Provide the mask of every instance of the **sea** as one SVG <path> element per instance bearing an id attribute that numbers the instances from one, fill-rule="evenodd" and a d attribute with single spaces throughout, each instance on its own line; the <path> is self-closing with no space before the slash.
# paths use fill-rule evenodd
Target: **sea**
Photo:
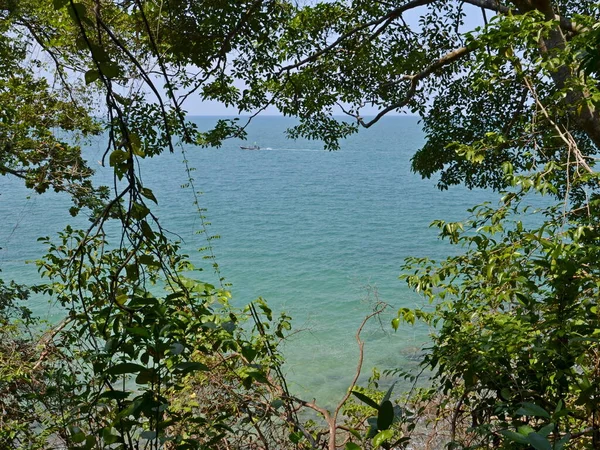
<path id="1" fill-rule="evenodd" d="M 179 239 L 192 261 L 205 270 L 198 275 L 211 283 L 218 280 L 203 250 L 208 244 L 194 201 L 194 189 L 186 186 L 188 175 L 183 160 L 187 158 L 207 223 L 208 235 L 220 236 L 210 241 L 215 260 L 232 294 L 232 303 L 242 306 L 260 297 L 266 300 L 276 315 L 284 311 L 292 317 L 293 328 L 281 348 L 286 360 L 283 369 L 292 393 L 326 406 L 334 405 L 343 396 L 357 369 L 359 350 L 355 335 L 363 320 L 380 301 L 389 305 L 386 313 L 370 321 L 360 335 L 365 344 L 360 384 L 366 384 L 373 368 L 383 371 L 396 369 L 414 370 L 432 331 L 424 326 L 403 325 L 395 332 L 389 323 L 399 308 L 424 306 L 425 300 L 409 289 L 399 277 L 405 257 L 424 255 L 438 260 L 462 250 L 438 239 L 437 230 L 429 226 L 434 219 L 467 220 L 469 207 L 497 197 L 489 191 L 456 187 L 440 192 L 435 178 L 425 180 L 410 170 L 410 157 L 424 144 L 424 135 L 417 116 L 391 116 L 341 142 L 339 151 L 324 151 L 322 141 L 288 140 L 285 130 L 297 123 L 295 119 L 277 116 L 259 116 L 249 125 L 247 140 L 229 139 L 219 148 L 182 147 L 139 164 L 145 185 L 153 190 L 158 200 L 155 212 L 174 239 Z M 29 262 L 39 258 L 45 248 L 36 238 L 56 235 L 67 223 L 87 228 L 85 213 L 74 219 L 68 214 L 69 198 L 52 192 L 40 195 L 28 191 L 18 179 L 0 177 L 0 276 L 26 283 L 40 282 L 35 266 Z M 107 144 L 102 138 L 86 143 L 84 151 L 100 183 L 112 184 L 111 169 L 100 164 Z M 50 299 L 32 298 L 30 306 L 36 314 L 55 322 L 63 313 Z M 201 130 L 208 130 L 217 117 L 191 117 Z M 243 150 L 239 147 L 257 143 L 261 150 Z M 395 390 L 411 387 L 401 382 Z"/>

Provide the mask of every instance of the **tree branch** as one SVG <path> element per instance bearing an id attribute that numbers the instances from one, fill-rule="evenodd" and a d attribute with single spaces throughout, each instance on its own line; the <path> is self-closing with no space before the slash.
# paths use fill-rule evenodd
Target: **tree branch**
<path id="1" fill-rule="evenodd" d="M 285 66 L 281 68 L 277 75 L 281 75 L 283 72 L 292 70 L 302 66 L 308 63 L 316 60 L 321 56 L 327 53 L 336 47 L 341 43 L 358 32 L 373 26 L 377 26 L 385 22 L 389 25 L 394 19 L 399 17 L 403 13 L 411 9 L 412 9 L 439 1 L 440 0 L 414 0 L 390 11 L 386 14 L 379 18 L 358 26 L 343 34 L 329 45 L 296 63 Z M 382 27 L 375 33 L 380 34 L 385 27 Z"/>
<path id="2" fill-rule="evenodd" d="M 26 179 L 26 171 L 24 170 L 17 170 L 11 169 L 3 165 L 0 165 L 0 174 L 5 175 L 5 174 L 9 174 L 13 175 L 22 179 Z"/>
<path id="3" fill-rule="evenodd" d="M 464 3 L 479 7 L 483 9 L 493 11 L 502 14 L 506 14 L 512 11 L 512 9 L 502 4 L 497 0 L 463 0 Z M 585 30 L 584 28 L 573 22 L 569 19 L 555 15 L 555 18 L 559 20 L 562 29 L 578 34 Z M 519 3 L 524 3 L 517 1 L 513 2 L 518 6 Z M 525 1 L 529 4 L 528 0 Z"/>
<path id="4" fill-rule="evenodd" d="M 359 124 L 365 128 L 369 128 L 380 120 L 384 115 L 393 110 L 406 106 L 415 95 L 419 82 L 427 77 L 437 70 L 452 63 L 471 52 L 474 49 L 470 47 L 462 47 L 448 53 L 436 61 L 420 72 L 413 75 L 402 75 L 399 80 L 387 83 L 385 86 L 390 86 L 398 83 L 402 81 L 410 81 L 410 87 L 405 97 L 400 101 L 388 106 L 381 111 L 371 120 L 366 122 L 357 114 L 348 114 L 355 117 Z"/>
<path id="5" fill-rule="evenodd" d="M 356 340 L 359 348 L 359 356 L 354 377 L 348 388 L 346 393 L 334 411 L 331 417 L 330 422 L 329 450 L 336 450 L 336 430 L 338 427 L 336 423 L 338 415 L 344 405 L 350 396 L 353 389 L 355 387 L 362 370 L 364 355 L 364 341 L 361 340 L 360 336 L 367 322 L 372 318 L 382 313 L 386 309 L 388 305 L 384 303 L 380 303 L 376 305 L 375 310 L 364 318 L 355 335 Z"/>

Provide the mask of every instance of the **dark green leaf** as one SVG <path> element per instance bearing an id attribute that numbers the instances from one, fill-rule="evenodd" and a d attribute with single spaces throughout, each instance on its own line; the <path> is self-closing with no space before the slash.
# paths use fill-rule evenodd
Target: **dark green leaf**
<path id="1" fill-rule="evenodd" d="M 154 383 L 158 381 L 158 378 L 156 373 L 154 369 L 150 368 L 140 371 L 139 373 L 135 380 L 136 384 L 145 384 Z"/>
<path id="2" fill-rule="evenodd" d="M 126 327 L 126 331 L 131 334 L 145 338 L 150 338 L 150 332 L 146 328 L 138 326 L 134 326 L 136 327 Z"/>
<path id="3" fill-rule="evenodd" d="M 76 426 L 69 426 L 69 430 L 71 434 L 70 439 L 75 443 L 80 443 L 85 441 L 86 437 L 85 433 L 78 427 Z"/>
<path id="4" fill-rule="evenodd" d="M 303 434 L 299 431 L 297 431 L 289 434 L 289 438 L 292 443 L 297 444 L 302 440 L 303 436 Z"/>
<path id="5" fill-rule="evenodd" d="M 394 409 L 392 404 L 388 399 L 381 404 L 378 411 L 377 422 L 377 426 L 379 430 L 386 430 L 390 427 L 394 420 Z"/>
<path id="6" fill-rule="evenodd" d="M 112 375 L 119 375 L 132 373 L 136 373 L 142 370 L 147 369 L 143 366 L 138 364 L 132 363 L 121 363 L 107 369 L 105 373 Z"/>
<path id="7" fill-rule="evenodd" d="M 115 64 L 110 62 L 101 62 L 103 63 L 99 63 L 99 68 L 103 75 L 107 77 L 108 78 L 116 78 L 120 76 L 121 74 L 119 67 Z"/>
<path id="8" fill-rule="evenodd" d="M 379 409 L 379 405 L 373 400 L 364 394 L 360 392 L 353 390 L 352 393 L 354 395 L 360 400 L 375 409 Z"/>
<path id="9" fill-rule="evenodd" d="M 134 219 L 138 219 L 139 220 L 143 219 L 148 215 L 150 211 L 145 205 L 138 203 L 134 203 L 131 209 L 131 215 Z"/>
<path id="10" fill-rule="evenodd" d="M 389 388 L 383 398 L 381 404 L 385 403 L 385 402 L 389 401 L 392 392 L 396 383 L 394 382 Z"/>
<path id="11" fill-rule="evenodd" d="M 566 444 L 570 441 L 571 437 L 571 435 L 572 434 L 568 433 L 566 435 L 557 442 L 556 442 L 554 450 L 562 450 Z"/>
<path id="12" fill-rule="evenodd" d="M 98 70 L 92 69 L 86 72 L 84 76 L 86 84 L 89 84 L 95 81 L 100 77 L 100 73 Z"/>
<path id="13" fill-rule="evenodd" d="M 516 442 L 522 444 L 528 444 L 529 442 L 527 439 L 527 437 L 521 434 L 508 430 L 503 430 L 499 432 L 508 439 L 514 442 Z"/>
<path id="14" fill-rule="evenodd" d="M 555 425 L 554 423 L 550 423 L 542 428 L 537 432 L 538 434 L 544 437 L 547 437 L 554 429 Z"/>
<path id="15" fill-rule="evenodd" d="M 523 403 L 521 408 L 518 409 L 516 413 L 520 415 L 541 417 L 548 418 L 550 417 L 550 414 L 544 409 L 537 405 L 530 403 Z"/>
<path id="16" fill-rule="evenodd" d="M 194 371 L 207 371 L 210 369 L 206 365 L 199 362 L 184 362 L 180 363 L 173 367 L 173 371 L 184 375 Z"/>
<path id="17" fill-rule="evenodd" d="M 144 439 L 148 440 L 152 440 L 156 438 L 157 436 L 157 435 L 156 431 L 150 430 L 146 430 L 141 433 L 141 437 Z"/>
<path id="18" fill-rule="evenodd" d="M 533 432 L 535 433 L 531 433 L 526 437 L 531 446 L 536 450 L 552 450 L 552 444 L 548 441 L 546 437 L 540 435 L 540 434 Z"/>
<path id="19" fill-rule="evenodd" d="M 106 427 L 102 429 L 102 438 L 104 441 L 104 443 L 109 445 L 117 442 L 118 441 L 120 436 L 118 434 L 114 434 L 113 432 L 114 428 Z"/>
<path id="20" fill-rule="evenodd" d="M 69 0 L 53 0 L 53 5 L 55 10 L 58 10 L 62 8 L 68 4 L 69 2 Z"/>
<path id="21" fill-rule="evenodd" d="M 246 357 L 247 362 L 250 363 L 253 361 L 257 354 L 257 352 L 253 347 L 249 346 L 243 346 L 241 352 L 245 359 Z"/>

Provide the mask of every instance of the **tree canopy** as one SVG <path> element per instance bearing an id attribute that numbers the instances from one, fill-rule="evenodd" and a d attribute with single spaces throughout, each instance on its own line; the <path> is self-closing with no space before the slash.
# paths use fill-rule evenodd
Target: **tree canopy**
<path id="1" fill-rule="evenodd" d="M 451 431 L 446 444 L 455 448 L 598 448 L 600 441 L 598 390 L 599 279 L 598 180 L 595 165 L 600 141 L 599 90 L 599 7 L 590 1 L 501 0 L 353 0 L 299 3 L 281 0 L 192 1 L 182 0 L 0 0 L 0 174 L 18 177 L 37 192 L 64 191 L 73 197 L 72 215 L 87 209 L 91 222 L 87 230 L 66 229 L 57 237 L 44 238 L 49 251 L 37 264 L 47 283 L 33 289 L 54 297 L 69 313 L 38 340 L 23 338 L 38 325 L 17 303 L 28 296 L 26 287 L 0 282 L 0 355 L 19 354 L 13 370 L 0 372 L 3 415 L 0 442 L 6 448 L 282 448 L 334 448 L 344 439 L 345 448 L 408 446 L 419 416 L 393 405 L 389 395 L 352 390 L 364 406 L 346 410 L 345 438 L 336 422 L 349 393 L 333 414 L 287 392 L 277 345 L 291 325 L 287 316 L 275 317 L 262 299 L 241 310 L 231 307 L 221 278 L 216 286 L 195 279 L 193 267 L 166 233 L 153 209 L 155 187 L 145 185 L 137 162 L 185 144 L 217 147 L 226 137 L 244 137 L 247 121 L 270 106 L 301 121 L 288 134 L 323 140 L 327 149 L 336 149 L 343 138 L 395 111 L 420 114 L 427 142 L 412 158 L 413 169 L 425 177 L 439 177 L 438 186 L 490 187 L 502 192 L 498 205 L 479 205 L 467 223 L 437 222 L 443 238 L 466 247 L 463 254 L 441 262 L 409 258 L 403 277 L 433 305 L 399 312 L 393 327 L 421 318 L 435 329 L 423 366 L 432 370 L 431 388 L 415 400 L 416 405 L 435 401 L 439 420 L 447 416 Z M 245 120 L 220 120 L 213 130 L 199 130 L 186 117 L 187 104 L 211 99 L 236 108 Z M 93 185 L 93 172 L 80 151 L 87 137 L 103 133 L 107 142 L 102 163 L 114 169 L 114 182 L 111 188 Z M 325 433 L 302 422 L 296 414 L 300 407 L 312 408 L 327 420 Z M 110 243 L 103 227 L 110 222 L 117 224 L 121 235 Z M 533 201 L 540 220 L 522 220 Z M 191 395 L 203 394 L 201 403 L 187 403 Z M 188 167 L 190 189 L 196 190 Z"/>

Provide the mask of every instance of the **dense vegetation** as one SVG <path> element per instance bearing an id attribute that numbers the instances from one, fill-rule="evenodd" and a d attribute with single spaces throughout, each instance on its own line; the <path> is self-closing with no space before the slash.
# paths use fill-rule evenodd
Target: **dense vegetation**
<path id="1" fill-rule="evenodd" d="M 47 284 L 30 287 L 0 281 L 0 447 L 29 449 L 248 448 L 426 448 L 417 435 L 443 423 L 436 442 L 451 448 L 532 448 L 537 449 L 600 448 L 600 228 L 600 203 L 595 163 L 600 143 L 599 89 L 600 10 L 592 1 L 552 0 L 420 0 L 297 2 L 279 0 L 193 1 L 183 0 L 0 0 L 0 174 L 19 178 L 39 194 L 51 189 L 72 195 L 71 214 L 89 213 L 90 225 L 85 231 L 67 227 L 59 236 L 44 238 L 48 249 L 37 265 Z M 375 123 L 387 113 L 400 110 L 420 114 L 428 142 L 413 156 L 413 169 L 425 177 L 439 176 L 440 189 L 456 184 L 491 187 L 499 192 L 499 204 L 475 206 L 467 223 L 436 222 L 442 238 L 465 248 L 461 255 L 437 262 L 415 257 L 406 262 L 404 279 L 430 303 L 422 309 L 398 311 L 393 328 L 423 320 L 436 330 L 421 367 L 431 370 L 429 385 L 401 405 L 387 393 L 356 387 L 357 375 L 334 412 L 292 396 L 286 387 L 278 345 L 292 325 L 286 315 L 275 318 L 265 302 L 257 301 L 243 309 L 231 307 L 224 283 L 205 284 L 153 213 L 154 187 L 145 185 L 137 162 L 188 144 L 217 147 L 224 138 L 244 136 L 245 123 L 222 119 L 213 130 L 199 130 L 186 120 L 185 105 L 190 99 L 217 100 L 251 117 L 271 105 L 301 121 L 288 134 L 322 140 L 328 149 L 336 149 L 341 138 Z M 112 187 L 94 186 L 93 172 L 81 156 L 81 141 L 103 132 L 108 145 L 102 162 L 114 170 Z M 63 321 L 45 330 L 22 304 L 32 292 L 48 295 L 67 310 Z M 116 225 L 121 235 L 109 243 L 104 229 Z M 308 407 L 321 415 L 312 421 L 298 412 Z M 363 115 L 366 107 L 380 111 L 371 119 Z M 347 116 L 343 122 L 333 116 L 340 111 Z M 197 190 L 188 167 L 190 189 Z M 212 260 L 208 235 L 207 258 Z"/>

